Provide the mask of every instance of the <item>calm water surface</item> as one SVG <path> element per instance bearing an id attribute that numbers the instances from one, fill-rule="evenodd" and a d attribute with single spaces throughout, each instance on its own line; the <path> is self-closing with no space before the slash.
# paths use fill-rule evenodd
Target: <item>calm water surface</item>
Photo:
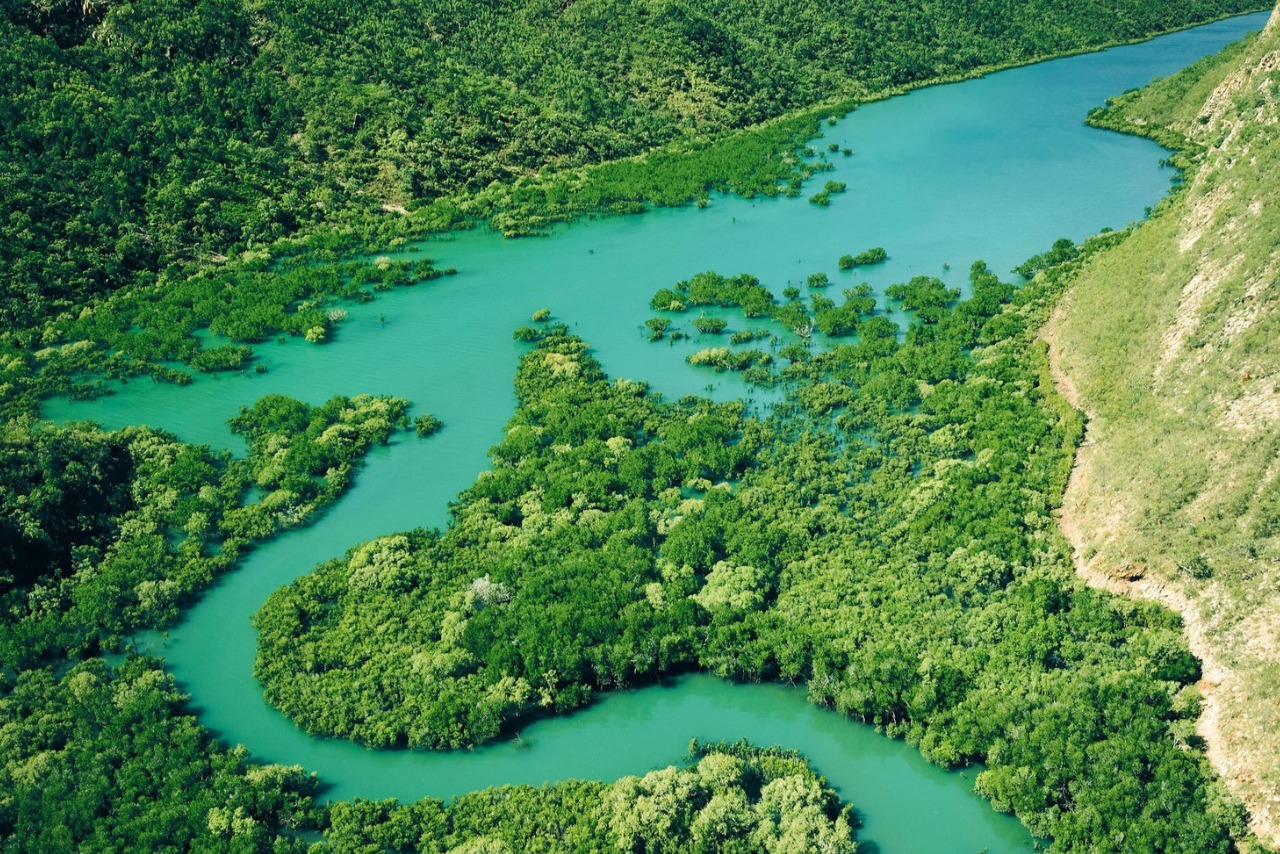
<path id="1" fill-rule="evenodd" d="M 421 251 L 460 274 L 386 295 L 371 305 L 353 306 L 331 345 L 316 347 L 295 341 L 256 347 L 269 372 L 205 378 L 185 388 L 136 381 L 98 402 L 50 401 L 45 414 L 58 420 L 92 418 L 111 428 L 132 424 L 158 425 L 189 441 L 242 450 L 225 425 L 241 406 L 277 391 L 318 404 L 335 394 L 375 393 L 402 396 L 444 420 L 447 428 L 427 441 L 406 435 L 374 451 L 352 490 L 316 524 L 260 547 L 201 600 L 168 636 L 149 639 L 189 693 L 204 725 L 265 761 L 301 764 L 320 773 L 330 798 L 451 796 L 485 786 L 580 777 L 607 780 L 679 761 L 690 739 L 740 738 L 802 750 L 865 817 L 860 837 L 883 851 L 1026 851 L 1033 841 L 1015 820 L 996 814 L 970 791 L 973 775 L 947 774 L 925 764 L 914 749 L 807 704 L 802 691 L 775 686 L 731 686 L 704 675 L 609 697 L 584 712 L 527 726 L 520 741 L 452 755 L 369 750 L 345 742 L 311 739 L 264 703 L 251 671 L 256 642 L 249 618 L 272 591 L 363 540 L 408 528 L 445 525 L 447 502 L 476 478 L 514 405 L 511 382 L 521 349 L 510 333 L 544 305 L 585 339 L 611 376 L 645 380 L 667 396 L 710 393 L 719 398 L 759 395 L 732 377 L 688 368 L 685 355 L 714 341 L 649 344 L 642 327 L 653 291 L 704 270 L 754 273 L 776 293 L 819 270 L 831 276 L 833 294 L 865 280 L 877 289 L 924 272 L 960 286 L 975 259 L 1002 273 L 1064 236 L 1076 239 L 1137 220 L 1166 192 L 1172 174 L 1157 165 L 1164 152 L 1149 142 L 1085 128 L 1081 117 L 1107 98 L 1182 67 L 1265 24 L 1265 13 L 1237 18 L 1136 45 L 1027 67 L 867 105 L 825 131 L 815 150 L 834 142 L 854 150 L 806 187 L 806 196 L 826 180 L 844 181 L 849 190 L 821 209 L 801 199 L 747 200 L 716 196 L 707 209 L 686 208 L 579 223 L 542 238 L 510 241 L 480 230 L 430 242 Z M 891 260 L 872 271 L 838 271 L 838 256 L 884 246 Z"/>

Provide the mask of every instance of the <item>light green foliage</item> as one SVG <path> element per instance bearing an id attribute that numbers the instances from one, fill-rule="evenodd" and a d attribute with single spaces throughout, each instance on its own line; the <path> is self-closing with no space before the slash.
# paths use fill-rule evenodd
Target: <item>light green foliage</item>
<path id="1" fill-rule="evenodd" d="M 414 420 L 414 427 L 416 432 L 419 437 L 428 437 L 438 432 L 444 425 L 442 421 L 434 415 L 428 414 L 418 415 Z"/>
<path id="2" fill-rule="evenodd" d="M 751 566 L 735 566 L 724 561 L 720 561 L 713 565 L 705 580 L 704 587 L 692 598 L 708 611 L 713 612 L 723 609 L 729 611 L 745 611 L 758 610 L 772 591 L 777 579 L 770 579 L 766 572 Z"/>
<path id="3" fill-rule="evenodd" d="M 864 251 L 851 258 L 850 266 L 866 266 L 880 263 L 886 260 L 888 256 L 886 250 L 880 247 L 876 247 Z"/>
<path id="4" fill-rule="evenodd" d="M 640 777 L 625 777 L 610 785 L 572 780 L 543 787 L 509 786 L 465 795 L 446 807 L 434 799 L 402 806 L 393 801 L 358 801 L 334 805 L 319 853 L 398 850 L 470 852 L 650 851 L 800 852 L 817 851 L 852 854 L 855 816 L 797 754 L 775 749 L 761 749 L 744 743 L 707 745 L 691 744 L 690 765 L 658 769 Z"/>
<path id="5" fill-rule="evenodd" d="M 733 277 L 725 277 L 711 271 L 695 275 L 690 280 L 677 283 L 673 289 L 661 289 L 650 302 L 653 308 L 664 308 L 677 303 L 683 306 L 714 306 L 740 308 L 746 317 L 757 317 L 768 316 L 774 306 L 774 297 L 754 276 L 743 274 Z"/>
<path id="6" fill-rule="evenodd" d="M 898 301 L 905 310 L 913 312 L 923 323 L 936 323 L 959 297 L 959 289 L 948 289 L 942 281 L 933 277 L 915 276 L 908 282 L 890 286 L 885 292 L 887 298 Z"/>
<path id="7" fill-rule="evenodd" d="M 770 330 L 763 328 L 755 329 L 743 329 L 735 331 L 730 335 L 730 343 L 734 345 L 739 345 L 766 338 L 770 338 L 772 334 Z"/>
<path id="8" fill-rule="evenodd" d="M 191 366 L 202 372 L 234 370 L 243 368 L 252 357 L 252 349 L 246 346 L 236 345 L 228 345 L 198 352 L 191 360 Z"/>
<path id="9" fill-rule="evenodd" d="M 647 319 L 644 325 L 649 331 L 649 340 L 654 341 L 659 340 L 665 337 L 667 331 L 671 326 L 671 320 L 667 318 L 657 317 Z"/>
<path id="10" fill-rule="evenodd" d="M 728 320 L 718 317 L 700 317 L 693 320 L 693 325 L 698 332 L 706 334 L 720 334 L 728 327 Z"/>
<path id="11" fill-rule="evenodd" d="M 824 185 L 823 189 L 816 194 L 810 197 L 809 201 L 820 206 L 827 206 L 830 202 L 830 196 L 841 193 L 846 190 L 846 186 L 843 182 L 831 181 L 827 181 Z M 838 150 L 838 146 L 834 146 L 833 150 Z"/>
<path id="12" fill-rule="evenodd" d="M 118 291 L 95 305 L 45 323 L 41 328 L 0 335 L 0 392 L 0 416 L 13 417 L 36 409 L 40 397 L 61 393 L 84 399 L 109 393 L 102 379 L 150 375 L 158 381 L 188 384 L 193 377 L 164 363 L 182 361 L 201 372 L 244 369 L 254 356 L 250 346 L 271 336 L 290 335 L 316 344 L 333 340 L 331 333 L 345 316 L 345 309 L 333 307 L 336 300 L 368 302 L 377 291 L 414 284 L 453 272 L 434 268 L 430 261 L 394 262 L 384 257 L 368 261 L 335 262 L 329 249 L 303 250 L 295 246 L 273 261 L 266 252 L 247 253 L 241 258 L 212 269 L 193 271 L 174 266 L 149 287 Z M 205 347 L 195 333 L 202 328 L 240 343 Z"/>
<path id="13" fill-rule="evenodd" d="M 713 347 L 703 349 L 689 355 L 686 360 L 694 366 L 708 366 L 720 370 L 744 371 L 754 366 L 770 365 L 772 358 L 769 353 L 756 349 L 736 350 L 726 347 Z"/>
<path id="14" fill-rule="evenodd" d="M 844 291 L 845 302 L 839 306 L 830 300 L 819 301 L 817 297 L 811 300 L 814 310 L 814 325 L 823 334 L 833 337 L 845 336 L 856 331 L 860 322 L 871 315 L 875 308 L 875 299 L 871 295 L 870 285 L 863 284 Z"/>
<path id="15" fill-rule="evenodd" d="M 1054 243 L 1050 251 L 1037 255 L 1015 268 L 1014 272 L 1025 278 L 1031 278 L 1040 270 L 1064 263 L 1075 258 L 1077 254 L 1077 248 L 1071 240 L 1066 238 L 1061 238 Z"/>

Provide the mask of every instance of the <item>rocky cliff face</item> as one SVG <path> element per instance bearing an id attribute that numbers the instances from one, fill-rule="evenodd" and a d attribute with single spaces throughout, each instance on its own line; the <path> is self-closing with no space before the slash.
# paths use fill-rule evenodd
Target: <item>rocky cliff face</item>
<path id="1" fill-rule="evenodd" d="M 1198 728 L 1214 767 L 1251 812 L 1251 828 L 1272 847 L 1280 847 L 1280 200 L 1280 8 L 1260 35 L 1243 47 L 1121 100 L 1115 106 L 1140 133 L 1166 127 L 1185 137 L 1195 165 L 1187 174 L 1187 186 L 1121 245 L 1091 262 L 1044 331 L 1065 393 L 1090 416 L 1089 432 L 1064 503 L 1063 528 L 1076 550 L 1077 565 L 1090 583 L 1164 602 L 1184 615 L 1192 648 L 1204 661 L 1204 712 Z"/>

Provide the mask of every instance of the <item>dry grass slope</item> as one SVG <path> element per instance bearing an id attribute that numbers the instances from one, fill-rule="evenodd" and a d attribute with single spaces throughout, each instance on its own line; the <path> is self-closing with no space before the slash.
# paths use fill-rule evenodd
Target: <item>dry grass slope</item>
<path id="1" fill-rule="evenodd" d="M 1278 8 L 1262 34 L 1242 47 L 1122 100 L 1124 117 L 1137 126 L 1167 126 L 1204 149 L 1186 187 L 1124 243 L 1091 259 L 1044 330 L 1061 391 L 1090 417 L 1089 428 L 1064 504 L 1062 522 L 1083 576 L 1097 586 L 1159 600 L 1183 614 L 1192 648 L 1204 661 L 1205 712 L 1198 727 L 1215 767 L 1252 812 L 1254 832 L 1273 847 L 1280 847 L 1280 310 L 1280 13 Z"/>

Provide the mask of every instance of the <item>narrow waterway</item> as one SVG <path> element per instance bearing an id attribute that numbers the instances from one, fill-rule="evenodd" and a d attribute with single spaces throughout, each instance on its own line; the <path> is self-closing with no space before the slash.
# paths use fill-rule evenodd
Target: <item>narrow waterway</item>
<path id="1" fill-rule="evenodd" d="M 111 427 L 143 423 L 170 429 L 185 440 L 239 449 L 225 421 L 261 395 L 282 392 L 317 404 L 335 394 L 380 393 L 405 397 L 443 420 L 447 428 L 427 441 L 405 435 L 373 453 L 352 490 L 317 523 L 261 547 L 209 592 L 168 636 L 149 639 L 189 693 L 204 725 L 266 762 L 297 763 L 320 773 L 331 798 L 452 796 L 477 787 L 578 777 L 610 779 L 679 761 L 689 739 L 747 739 L 803 750 L 865 817 L 860 837 L 883 850 L 1025 850 L 1033 843 L 1022 827 L 971 794 L 972 775 L 947 774 L 925 764 L 912 748 L 807 704 L 802 690 L 771 686 L 732 686 L 702 675 L 611 697 L 571 717 L 534 723 L 513 743 L 457 754 L 370 751 L 345 742 L 311 739 L 264 703 L 250 672 L 256 643 L 249 618 L 273 590 L 364 540 L 407 528 L 445 525 L 447 502 L 476 478 L 513 408 L 511 381 L 521 348 L 510 333 L 543 306 L 588 341 L 610 375 L 644 380 L 668 396 L 710 393 L 722 398 L 756 394 L 733 376 L 692 369 L 683 358 L 709 341 L 649 343 L 642 327 L 653 291 L 703 270 L 754 273 L 776 293 L 816 271 L 829 274 L 835 292 L 865 280 L 877 290 L 923 272 L 962 286 L 971 263 L 980 258 L 1001 273 L 1064 236 L 1075 239 L 1140 219 L 1166 191 L 1172 174 L 1158 165 L 1164 152 L 1149 142 L 1088 129 L 1081 118 L 1105 98 L 1174 71 L 1264 25 L 1266 14 L 1236 18 L 1136 45 L 1030 66 L 867 105 L 824 131 L 814 148 L 849 147 L 853 156 L 832 155 L 834 171 L 817 176 L 807 195 L 829 178 L 849 185 L 826 209 L 800 199 L 712 199 L 712 205 L 578 223 L 544 238 L 510 241 L 479 230 L 433 241 L 420 250 L 460 273 L 353 307 L 331 344 L 273 343 L 256 348 L 268 372 L 202 378 L 189 388 L 134 382 L 98 402 L 50 401 L 45 413 L 58 420 L 93 419 Z M 838 271 L 838 256 L 883 245 L 891 260 L 871 271 Z"/>

